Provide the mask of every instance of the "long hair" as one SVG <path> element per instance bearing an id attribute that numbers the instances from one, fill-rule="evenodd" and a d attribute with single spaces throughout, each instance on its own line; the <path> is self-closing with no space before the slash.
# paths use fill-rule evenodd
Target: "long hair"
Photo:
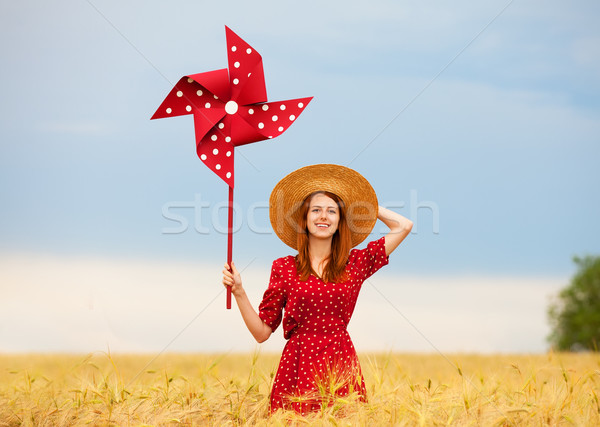
<path id="1" fill-rule="evenodd" d="M 352 244 L 350 231 L 346 217 L 346 208 L 342 200 L 335 194 L 325 191 L 319 191 L 309 195 L 304 201 L 300 210 L 300 215 L 298 221 L 299 231 L 297 237 L 297 244 L 298 254 L 296 257 L 296 267 L 301 281 L 307 281 L 311 273 L 318 277 L 311 264 L 309 250 L 309 243 L 307 223 L 307 216 L 312 198 L 317 194 L 322 194 L 334 200 L 338 206 L 339 218 L 338 227 L 332 238 L 331 251 L 330 255 L 324 260 L 325 264 L 321 279 L 325 282 L 340 282 L 346 280 L 345 269 Z"/>

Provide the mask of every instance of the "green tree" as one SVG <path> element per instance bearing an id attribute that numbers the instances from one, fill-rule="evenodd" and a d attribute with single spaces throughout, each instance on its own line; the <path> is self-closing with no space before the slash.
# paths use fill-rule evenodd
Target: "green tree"
<path id="1" fill-rule="evenodd" d="M 593 350 L 598 351 L 600 344 L 600 257 L 587 256 L 582 258 L 575 257 L 574 261 L 578 268 L 569 286 L 560 291 L 557 297 L 551 304 L 548 310 L 548 314 L 552 329 L 548 339 L 555 349 L 572 351 L 585 350 Z"/>

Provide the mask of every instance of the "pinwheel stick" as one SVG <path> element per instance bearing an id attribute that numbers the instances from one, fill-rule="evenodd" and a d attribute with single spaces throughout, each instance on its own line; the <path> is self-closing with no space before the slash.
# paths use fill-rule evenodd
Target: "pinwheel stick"
<path id="1" fill-rule="evenodd" d="M 227 262 L 231 269 L 232 257 L 232 252 L 233 214 L 233 187 L 229 186 L 228 212 L 228 230 L 227 253 Z M 231 310 L 231 288 L 229 285 L 227 288 L 227 293 L 226 308 Z"/>

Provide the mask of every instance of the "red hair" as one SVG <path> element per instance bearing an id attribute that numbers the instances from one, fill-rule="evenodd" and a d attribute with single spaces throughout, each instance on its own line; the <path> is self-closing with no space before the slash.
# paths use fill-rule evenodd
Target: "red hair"
<path id="1" fill-rule="evenodd" d="M 309 195 L 304 201 L 300 210 L 300 215 L 298 221 L 299 231 L 297 237 L 297 244 L 298 254 L 296 257 L 296 267 L 301 281 L 307 281 L 311 273 L 316 277 L 318 277 L 311 264 L 309 249 L 309 242 L 307 224 L 307 216 L 312 198 L 317 194 L 322 194 L 330 198 L 335 201 L 338 207 L 339 217 L 338 227 L 332 238 L 330 255 L 325 259 L 325 263 L 321 279 L 325 282 L 340 282 L 346 280 L 345 269 L 352 244 L 350 230 L 346 218 L 346 208 L 342 200 L 335 194 L 325 191 L 319 191 Z"/>

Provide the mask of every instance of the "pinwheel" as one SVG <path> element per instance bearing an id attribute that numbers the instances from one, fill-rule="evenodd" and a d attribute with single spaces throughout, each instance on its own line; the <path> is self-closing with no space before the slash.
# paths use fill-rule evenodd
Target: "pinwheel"
<path id="1" fill-rule="evenodd" d="M 261 55 L 230 29 L 225 26 L 228 58 L 228 68 L 191 75 L 182 77 L 164 100 L 151 119 L 155 119 L 193 114 L 197 153 L 201 160 L 229 186 L 227 263 L 231 264 L 232 256 L 233 202 L 234 176 L 234 147 L 279 136 L 288 129 L 312 99 L 312 97 L 267 103 L 266 89 Z M 231 308 L 231 291 L 228 286 L 227 299 L 227 309 Z"/>

